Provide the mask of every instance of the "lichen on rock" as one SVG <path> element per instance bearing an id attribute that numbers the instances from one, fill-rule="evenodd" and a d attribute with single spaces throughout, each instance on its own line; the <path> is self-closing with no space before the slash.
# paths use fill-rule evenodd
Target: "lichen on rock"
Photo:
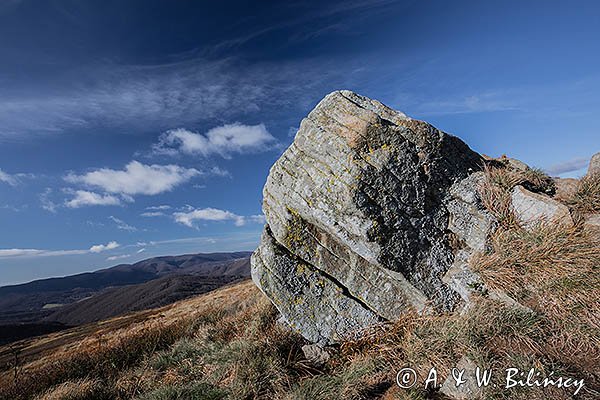
<path id="1" fill-rule="evenodd" d="M 468 259 L 476 251 L 482 250 L 495 224 L 493 217 L 482 208 L 478 197 L 477 184 L 481 178 L 482 158 L 458 138 L 440 131 L 426 122 L 415 120 L 378 102 L 348 91 L 337 91 L 326 96 L 302 122 L 294 141 L 271 169 L 263 193 L 263 209 L 267 222 L 260 245 L 252 258 L 252 275 L 255 282 L 274 303 L 290 325 L 314 342 L 328 344 L 379 321 L 396 319 L 408 309 L 450 311 L 468 300 L 460 280 L 445 276 L 452 267 L 468 268 Z M 300 276 L 295 273 L 298 263 L 303 263 L 310 272 Z"/>

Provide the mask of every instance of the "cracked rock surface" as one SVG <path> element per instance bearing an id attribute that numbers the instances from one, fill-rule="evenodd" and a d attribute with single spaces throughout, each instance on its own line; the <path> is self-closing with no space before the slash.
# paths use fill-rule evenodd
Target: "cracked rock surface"
<path id="1" fill-rule="evenodd" d="M 271 169 L 263 193 L 263 209 L 267 223 L 259 246 L 252 258 L 252 276 L 255 283 L 273 302 L 287 322 L 309 340 L 322 345 L 334 343 L 372 324 L 397 318 L 408 309 L 448 311 L 468 300 L 468 288 L 478 278 L 468 270 L 468 258 L 475 252 L 483 249 L 496 221 L 480 206 L 476 188 L 482 177 L 482 158 L 458 138 L 440 131 L 426 122 L 415 120 L 378 102 L 348 91 L 337 91 L 326 96 L 302 122 L 294 141 Z"/>

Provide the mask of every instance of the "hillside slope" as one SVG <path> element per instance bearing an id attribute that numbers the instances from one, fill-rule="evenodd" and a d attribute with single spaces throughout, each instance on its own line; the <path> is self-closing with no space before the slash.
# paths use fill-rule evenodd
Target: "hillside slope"
<path id="1" fill-rule="evenodd" d="M 248 276 L 249 272 L 249 260 L 250 252 L 192 254 L 177 256 L 168 256 L 151 258 L 132 264 L 123 264 L 93 272 L 57 278 L 38 280 L 24 284 L 0 287 L 0 324 L 7 324 L 19 322 L 36 322 L 53 312 L 43 307 L 50 304 L 59 305 L 73 303 L 84 299 L 111 287 L 139 284 L 162 277 L 176 274 L 199 275 L 210 277 L 215 277 L 227 275 Z"/>
<path id="2" fill-rule="evenodd" d="M 164 277 L 139 284 L 119 287 L 106 290 L 89 298 L 60 308 L 44 319 L 44 321 L 58 322 L 67 325 L 74 326 L 106 319 L 133 311 L 137 311 L 160 307 L 190 297 L 212 291 L 227 284 L 243 279 L 242 275 L 203 276 L 187 275 L 177 275 Z"/>

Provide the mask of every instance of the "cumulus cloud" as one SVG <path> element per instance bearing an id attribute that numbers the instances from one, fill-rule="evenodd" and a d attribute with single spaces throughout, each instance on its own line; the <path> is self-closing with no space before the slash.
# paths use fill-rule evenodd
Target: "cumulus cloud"
<path id="1" fill-rule="evenodd" d="M 181 184 L 200 174 L 199 171 L 193 168 L 188 169 L 177 165 L 146 165 L 137 161 L 133 161 L 126 165 L 124 170 L 115 170 L 106 168 L 102 168 L 82 175 L 77 175 L 71 174 L 66 176 L 65 180 L 71 183 L 77 183 L 100 188 L 109 193 L 119 194 L 128 196 L 140 194 L 149 195 L 154 195 L 168 191 Z"/>
<path id="2" fill-rule="evenodd" d="M 212 208 L 205 208 L 203 209 L 197 209 L 187 212 L 177 212 L 173 214 L 173 216 L 177 222 L 190 227 L 194 227 L 194 221 L 200 220 L 209 221 L 220 221 L 233 220 L 238 227 L 244 224 L 244 218 L 229 211 Z"/>
<path id="3" fill-rule="evenodd" d="M 93 253 L 99 253 L 105 251 L 114 249 L 119 247 L 120 245 L 115 241 L 111 241 L 105 245 L 103 244 L 94 245 L 90 247 L 89 251 Z"/>
<path id="4" fill-rule="evenodd" d="M 260 215 L 244 216 L 238 215 L 229 211 L 213 208 L 205 208 L 201 209 L 192 209 L 186 212 L 179 212 L 173 213 L 174 221 L 189 227 L 194 227 L 194 221 L 233 221 L 236 226 L 242 226 L 249 222 L 264 223 L 264 216 Z"/>
<path id="5" fill-rule="evenodd" d="M 104 195 L 93 192 L 82 190 L 78 190 L 74 192 L 74 196 L 72 199 L 65 202 L 65 205 L 70 208 L 78 208 L 86 206 L 91 206 L 98 205 L 103 206 L 118 205 L 122 205 L 121 199 L 115 196 L 106 194 Z"/>
<path id="6" fill-rule="evenodd" d="M 161 135 L 158 144 L 153 147 L 154 152 L 160 154 L 175 154 L 180 153 L 208 156 L 217 154 L 225 158 L 230 158 L 233 153 L 250 153 L 268 150 L 277 140 L 269 133 L 264 124 L 252 125 L 245 125 L 238 123 L 233 123 L 213 128 L 204 134 L 196 133 L 182 128 L 170 130 Z"/>

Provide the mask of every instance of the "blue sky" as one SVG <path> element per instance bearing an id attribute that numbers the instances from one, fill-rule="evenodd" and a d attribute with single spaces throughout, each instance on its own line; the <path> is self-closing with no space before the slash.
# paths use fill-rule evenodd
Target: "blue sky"
<path id="1" fill-rule="evenodd" d="M 600 150 L 600 3 L 590 1 L 504 1 L 425 1 L 269 2 L 0 0 L 0 273 L 0 285 L 87 271 L 157 255 L 254 249 L 262 229 L 261 192 L 269 168 L 291 141 L 300 120 L 327 92 L 344 88 L 372 97 L 462 138 L 475 150 L 493 156 L 506 154 L 561 176 L 581 176 L 591 155 Z"/>

